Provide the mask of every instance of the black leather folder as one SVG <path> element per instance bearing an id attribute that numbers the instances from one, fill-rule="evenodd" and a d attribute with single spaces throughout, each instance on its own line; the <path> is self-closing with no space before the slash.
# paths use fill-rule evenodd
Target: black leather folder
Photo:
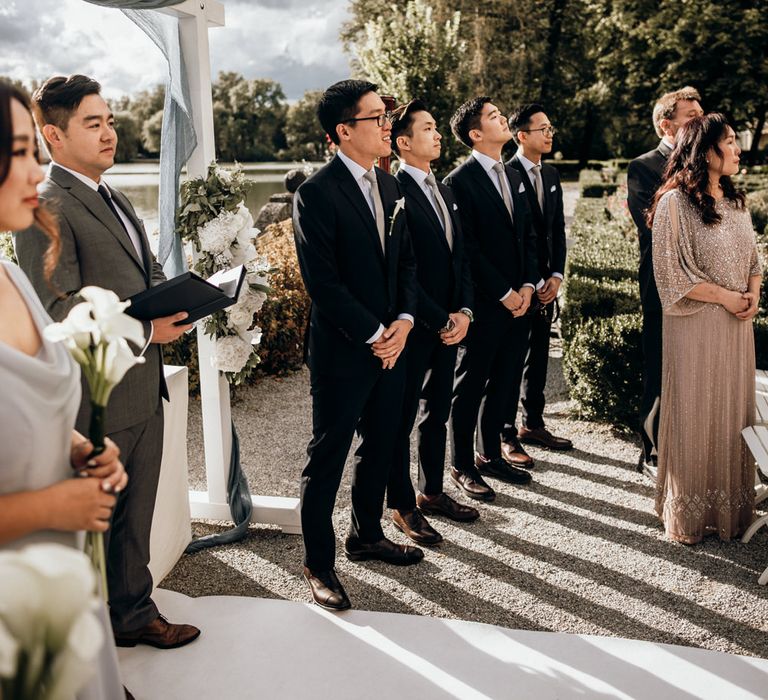
<path id="1" fill-rule="evenodd" d="M 231 270 L 220 272 L 206 280 L 192 272 L 187 272 L 130 297 L 131 304 L 126 308 L 125 313 L 139 320 L 150 320 L 167 316 L 183 311 L 187 312 L 189 316 L 175 325 L 181 325 L 192 323 L 213 313 L 235 304 L 239 296 L 247 272 L 242 265 Z"/>

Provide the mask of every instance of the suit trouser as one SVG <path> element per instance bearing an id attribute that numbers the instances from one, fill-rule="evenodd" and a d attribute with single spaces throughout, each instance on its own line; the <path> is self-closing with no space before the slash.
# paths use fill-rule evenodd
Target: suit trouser
<path id="1" fill-rule="evenodd" d="M 406 381 L 401 424 L 397 439 L 397 446 L 387 488 L 387 504 L 389 508 L 405 511 L 413 510 L 417 504 L 410 476 L 410 435 L 421 406 L 421 416 L 418 422 L 419 491 L 428 495 L 438 495 L 443 492 L 443 473 L 444 469 L 448 420 L 450 413 L 454 373 L 458 346 L 446 346 L 437 334 L 428 334 L 416 328 L 409 337 L 408 342 L 406 370 Z"/>
<path id="2" fill-rule="evenodd" d="M 545 306 L 542 312 L 538 311 L 530 316 L 530 330 L 528 346 L 522 376 L 522 383 L 514 384 L 510 393 L 503 434 L 504 438 L 517 436 L 517 415 L 518 403 L 522 394 L 522 424 L 529 429 L 544 427 L 543 415 L 545 403 L 545 388 L 547 376 L 550 341 L 550 334 L 554 309 L 554 302 Z"/>
<path id="3" fill-rule="evenodd" d="M 509 314 L 471 324 L 464 352 L 460 353 L 454 386 L 450 422 L 452 458 L 454 467 L 464 469 L 474 464 L 474 434 L 477 426 L 477 451 L 490 459 L 501 457 L 500 442 L 512 385 L 520 383 L 527 346 L 530 323 L 528 317 L 514 318 Z"/>
<path id="4" fill-rule="evenodd" d="M 405 382 L 405 358 L 401 357 L 392 370 L 381 369 L 350 377 L 339 377 L 312 373 L 311 380 L 313 435 L 307 449 L 308 459 L 301 476 L 301 520 L 305 551 L 305 565 L 313 571 L 327 571 L 335 566 L 335 537 L 332 520 L 333 510 L 345 463 L 355 432 L 360 436 L 360 443 L 355 453 L 351 493 L 352 511 L 350 533 L 366 543 L 376 542 L 384 537 L 381 525 L 384 498 L 390 466 L 395 452 L 395 439 L 401 418 L 402 401 Z"/>
<path id="5" fill-rule="evenodd" d="M 128 485 L 118 498 L 112 516 L 111 527 L 105 534 L 110 615 L 115 634 L 135 631 L 157 618 L 159 612 L 151 597 L 153 582 L 148 566 L 150 557 L 150 534 L 162 458 L 164 415 L 162 399 L 155 414 L 146 421 L 126 429 L 108 434 L 120 449 L 120 458 L 129 477 Z"/>
<path id="6" fill-rule="evenodd" d="M 653 444 L 658 445 L 658 435 L 659 415 L 658 410 L 652 428 L 652 436 L 647 435 L 644 426 L 645 422 L 661 392 L 662 342 L 662 313 L 644 311 L 643 317 L 641 341 L 643 356 L 642 378 L 643 382 L 640 406 L 640 432 L 643 443 L 644 455 L 646 460 L 650 460 Z"/>

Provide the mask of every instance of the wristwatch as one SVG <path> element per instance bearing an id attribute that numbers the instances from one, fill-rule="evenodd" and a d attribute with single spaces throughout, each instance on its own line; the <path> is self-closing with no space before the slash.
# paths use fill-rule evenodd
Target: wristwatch
<path id="1" fill-rule="evenodd" d="M 474 321 L 474 316 L 472 310 L 468 308 L 464 307 L 460 309 L 459 308 L 459 313 L 462 313 L 468 317 L 470 323 Z"/>

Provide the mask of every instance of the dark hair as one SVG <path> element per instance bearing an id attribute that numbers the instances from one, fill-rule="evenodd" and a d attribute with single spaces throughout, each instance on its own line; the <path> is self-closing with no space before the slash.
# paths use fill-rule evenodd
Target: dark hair
<path id="1" fill-rule="evenodd" d="M 720 113 L 712 113 L 691 119 L 678 133 L 675 148 L 670 156 L 663 178 L 663 184 L 657 191 L 647 217 L 648 225 L 652 226 L 657 205 L 663 194 L 671 190 L 676 189 L 686 196 L 691 203 L 699 212 L 704 223 L 709 224 L 719 223 L 722 217 L 715 208 L 716 201 L 708 192 L 709 179 L 707 157 L 709 149 L 714 149 L 723 158 L 718 143 L 726 133 L 729 125 L 725 116 Z M 721 174 L 720 183 L 725 197 L 741 209 L 745 206 L 745 195 L 736 189 L 730 177 Z"/>
<path id="2" fill-rule="evenodd" d="M 7 178 L 11 166 L 13 147 L 13 126 L 11 110 L 12 100 L 18 100 L 31 115 L 29 98 L 24 92 L 6 81 L 0 79 L 0 188 Z M 36 226 L 49 238 L 49 245 L 44 256 L 44 268 L 45 276 L 49 281 L 58 261 L 61 247 L 58 224 L 54 216 L 43 206 L 38 206 L 35 211 L 34 218 Z"/>
<path id="3" fill-rule="evenodd" d="M 427 112 L 429 111 L 425 102 L 419 99 L 415 99 L 406 104 L 398 106 L 392 113 L 393 117 L 391 135 L 391 146 L 396 155 L 400 155 L 399 148 L 397 145 L 397 137 L 403 135 L 413 137 L 412 127 L 414 114 L 422 111 Z"/>
<path id="4" fill-rule="evenodd" d="M 359 101 L 366 93 L 377 91 L 377 85 L 367 81 L 355 80 L 350 79 L 337 82 L 325 90 L 320 99 L 317 108 L 317 116 L 324 130 L 330 137 L 334 144 L 339 145 L 339 138 L 336 132 L 336 126 L 353 118 L 357 114 Z"/>
<path id="5" fill-rule="evenodd" d="M 543 106 L 538 103 L 529 103 L 520 106 L 514 110 L 507 120 L 514 139 L 516 143 L 520 143 L 517 134 L 520 130 L 525 130 L 530 126 L 531 120 L 534 115 L 545 111 Z"/>
<path id="6" fill-rule="evenodd" d="M 83 75 L 76 74 L 68 77 L 60 76 L 55 76 L 48 79 L 34 93 L 32 99 L 32 107 L 37 124 L 41 132 L 43 125 L 52 124 L 65 131 L 73 114 L 87 95 L 100 94 L 101 88 L 99 83 L 93 79 Z"/>
<path id="7" fill-rule="evenodd" d="M 469 135 L 470 130 L 480 128 L 480 118 L 484 105 L 491 102 L 490 96 L 479 96 L 462 103 L 451 118 L 450 123 L 451 129 L 454 135 L 465 145 L 469 148 L 473 148 L 473 142 Z"/>

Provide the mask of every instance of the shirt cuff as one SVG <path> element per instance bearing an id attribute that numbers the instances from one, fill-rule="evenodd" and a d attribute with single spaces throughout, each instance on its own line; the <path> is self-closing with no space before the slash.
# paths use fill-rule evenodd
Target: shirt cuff
<path id="1" fill-rule="evenodd" d="M 507 293 L 502 296 L 499 300 L 501 302 L 502 302 L 510 296 L 510 294 L 514 291 L 511 287 L 507 292 Z"/>
<path id="2" fill-rule="evenodd" d="M 381 336 L 384 332 L 386 330 L 384 326 L 380 323 L 378 328 L 374 334 L 366 341 L 367 344 L 371 344 L 377 341 Z"/>
<path id="3" fill-rule="evenodd" d="M 139 354 L 140 357 L 144 355 L 152 341 L 154 334 L 154 326 L 152 320 L 149 321 L 150 329 L 149 336 L 144 346 Z"/>
<path id="4" fill-rule="evenodd" d="M 543 278 L 539 280 L 535 286 L 535 290 L 537 291 L 541 289 L 544 286 L 545 282 Z M 527 285 L 522 285 L 525 286 Z"/>
<path id="5" fill-rule="evenodd" d="M 410 314 L 404 313 L 398 315 L 397 319 L 400 320 L 406 320 L 410 322 L 413 327 L 415 325 L 415 321 L 414 317 Z"/>
<path id="6" fill-rule="evenodd" d="M 537 289 L 537 286 L 531 283 L 524 283 L 521 288 L 527 287 L 531 288 L 535 290 Z"/>
<path id="7" fill-rule="evenodd" d="M 563 274 L 562 274 L 558 272 L 553 272 L 551 276 L 558 279 L 563 280 L 564 278 Z"/>

